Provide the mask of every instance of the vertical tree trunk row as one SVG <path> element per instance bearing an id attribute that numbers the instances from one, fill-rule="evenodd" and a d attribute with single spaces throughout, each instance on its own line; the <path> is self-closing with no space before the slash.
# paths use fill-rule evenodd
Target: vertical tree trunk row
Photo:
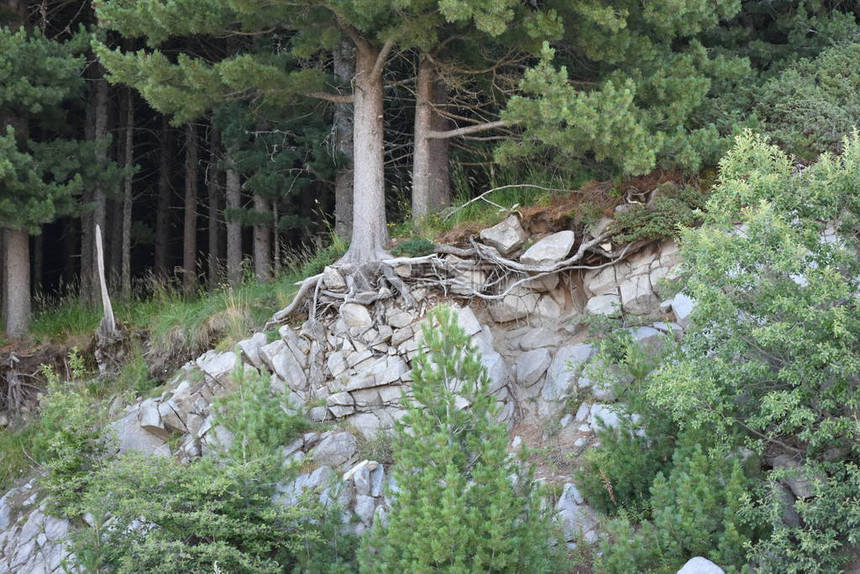
<path id="1" fill-rule="evenodd" d="M 427 136 L 429 131 L 443 131 L 448 129 L 448 121 L 436 112 L 436 107 L 447 103 L 447 92 L 445 87 L 438 79 L 432 64 L 426 56 L 422 55 L 419 60 L 416 91 L 416 112 L 414 126 L 414 142 L 412 188 L 412 204 L 413 218 L 417 223 L 450 203 L 450 191 L 448 165 L 448 151 L 449 145 L 447 139 L 432 139 Z"/>
<path id="2" fill-rule="evenodd" d="M 258 282 L 264 283 L 269 281 L 271 277 L 271 226 L 264 221 L 271 218 L 271 214 L 270 201 L 266 198 L 256 194 L 253 196 L 254 210 L 260 221 L 254 225 L 254 252 L 255 276 Z"/>
<path id="3" fill-rule="evenodd" d="M 121 270 L 121 298 L 128 301 L 131 297 L 131 238 L 133 194 L 134 140 L 134 123 L 135 119 L 134 108 L 134 90 L 126 88 L 126 105 L 124 159 L 123 164 L 128 171 L 123 183 L 122 222 L 121 251 L 122 255 Z"/>
<path id="4" fill-rule="evenodd" d="M 353 183 L 353 110 L 351 104 L 335 104 L 333 121 L 334 141 L 334 153 L 338 163 L 335 182 L 335 234 L 347 241 L 351 238 L 354 200 Z M 355 60 L 351 43 L 345 41 L 339 49 L 334 50 L 334 75 L 341 83 L 348 85 L 355 74 Z"/>
<path id="5" fill-rule="evenodd" d="M 232 287 L 238 286 L 242 279 L 242 240 L 241 225 L 238 221 L 227 219 L 226 227 L 227 233 L 227 274 L 228 284 Z M 241 208 L 241 180 L 232 158 L 231 150 L 228 150 L 226 174 L 226 210 L 236 210 Z"/>
<path id="6" fill-rule="evenodd" d="M 220 147 L 220 137 L 217 129 L 210 126 L 208 135 L 209 159 L 207 175 L 208 210 L 208 280 L 209 288 L 214 290 L 219 286 L 221 270 L 219 249 L 220 243 L 220 210 L 221 200 L 220 171 L 218 167 L 218 151 Z"/>
<path id="7" fill-rule="evenodd" d="M 197 131 L 195 123 L 188 123 L 185 130 L 186 136 L 184 218 L 183 239 L 183 287 L 186 293 L 191 293 L 195 289 L 197 282 L 196 253 L 197 249 L 196 241 L 197 225 L 197 174 L 198 152 Z"/>
<path id="8" fill-rule="evenodd" d="M 171 135 L 167 118 L 163 116 L 160 132 L 160 141 L 158 175 L 158 193 L 156 207 L 156 220 L 154 244 L 154 267 L 156 273 L 165 276 L 168 271 L 168 253 L 169 231 L 171 224 L 171 158 L 172 154 Z"/>

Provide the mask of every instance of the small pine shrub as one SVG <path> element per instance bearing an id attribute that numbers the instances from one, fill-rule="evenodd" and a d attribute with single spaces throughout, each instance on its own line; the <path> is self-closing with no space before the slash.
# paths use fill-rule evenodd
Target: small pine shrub
<path id="1" fill-rule="evenodd" d="M 246 463 L 222 462 L 206 457 L 186 466 L 165 457 L 149 458 L 133 453 L 104 465 L 95 473 L 88 489 L 76 509 L 93 517 L 94 526 L 76 531 L 71 538 L 76 565 L 88 571 L 123 573 L 140 572 L 170 574 L 178 572 L 213 572 L 217 566 L 222 572 L 264 574 L 282 573 L 296 562 L 295 556 L 308 544 L 314 544 L 321 539 L 319 523 L 324 511 L 309 497 L 297 506 L 272 505 L 274 486 L 278 479 L 270 460 L 258 460 Z"/>
<path id="2" fill-rule="evenodd" d="M 655 189 L 656 196 L 649 204 L 631 205 L 629 209 L 617 213 L 614 225 L 615 234 L 613 239 L 621 243 L 632 242 L 645 239 L 658 239 L 678 236 L 681 227 L 695 227 L 703 222 L 702 210 L 707 200 L 707 194 L 695 187 L 664 184 Z"/>
<path id="3" fill-rule="evenodd" d="M 539 493 L 531 475 L 507 454 L 507 428 L 495 420 L 495 399 L 487 395 L 488 376 L 469 337 L 458 326 L 454 311 L 443 307 L 430 314 L 434 326 L 424 329 L 424 350 L 415 360 L 413 391 L 415 400 L 397 428 L 394 443 L 396 465 L 393 473 L 399 488 L 386 524 L 376 523 L 370 535 L 364 537 L 360 559 L 361 573 L 431 572 L 552 572 L 555 566 L 550 523 L 540 504 Z"/>
<path id="4" fill-rule="evenodd" d="M 223 426 L 235 436 L 230 448 L 229 456 L 243 462 L 263 458 L 271 455 L 276 448 L 290 442 L 310 427 L 310 422 L 293 408 L 285 394 L 272 392 L 269 375 L 248 369 L 247 372 L 240 362 L 233 374 L 234 379 L 237 383 L 237 390 L 224 398 L 216 399 L 213 404 L 216 411 L 216 424 Z"/>

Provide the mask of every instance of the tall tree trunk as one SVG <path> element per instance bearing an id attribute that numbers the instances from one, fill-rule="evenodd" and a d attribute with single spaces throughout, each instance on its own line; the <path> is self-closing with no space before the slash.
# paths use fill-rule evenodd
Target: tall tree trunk
<path id="1" fill-rule="evenodd" d="M 157 273 L 165 276 L 168 272 L 168 251 L 171 223 L 171 158 L 172 154 L 171 135 L 167 118 L 162 116 L 162 123 L 160 131 L 158 194 L 156 208 L 156 220 L 154 252 L 154 268 Z"/>
<path id="2" fill-rule="evenodd" d="M 109 289 L 118 289 L 120 284 L 122 256 L 121 246 L 122 236 L 122 202 L 120 198 L 107 198 L 106 219 L 107 229 L 102 231 L 107 234 L 103 238 L 107 267 Z M 124 157 L 124 151 L 119 144 L 116 154 L 117 159 Z M 120 144 L 124 144 L 124 138 L 119 138 Z"/>
<path id="3" fill-rule="evenodd" d="M 280 277 L 282 271 L 281 252 L 281 240 L 279 230 L 279 218 L 278 201 L 274 200 L 272 203 L 273 238 L 273 256 L 274 268 L 273 268 L 275 277 Z"/>
<path id="4" fill-rule="evenodd" d="M 417 85 L 416 112 L 414 126 L 414 144 L 412 184 L 412 206 L 413 218 L 417 223 L 450 203 L 450 192 L 448 168 L 448 139 L 431 139 L 426 136 L 431 130 L 442 131 L 448 129 L 448 121 L 436 112 L 435 106 L 446 104 L 447 94 L 445 87 L 438 80 L 432 64 L 426 56 L 422 55 L 419 59 Z"/>
<path id="5" fill-rule="evenodd" d="M 123 184 L 122 219 L 121 250 L 121 298 L 128 301 L 131 297 L 131 237 L 133 193 L 134 143 L 134 123 L 135 119 L 134 108 L 134 91 L 130 88 L 126 88 L 126 112 L 125 123 L 124 168 L 128 171 Z"/>
<path id="6" fill-rule="evenodd" d="M 196 286 L 197 280 L 196 256 L 197 248 L 196 244 L 197 222 L 197 189 L 198 185 L 197 176 L 198 149 L 197 130 L 194 124 L 190 123 L 186 125 L 185 190 L 184 213 L 183 248 L 183 287 L 187 294 L 192 292 Z"/>
<path id="7" fill-rule="evenodd" d="M 220 171 L 218 167 L 218 151 L 220 147 L 220 137 L 217 129 L 211 126 L 209 130 L 208 145 L 210 154 L 207 175 L 208 209 L 208 281 L 210 290 L 216 289 L 219 285 L 221 268 L 219 256 L 220 232 L 220 216 L 219 218 L 221 200 Z"/>
<path id="8" fill-rule="evenodd" d="M 337 169 L 335 183 L 335 233 L 343 239 L 348 241 L 352 234 L 353 204 L 353 107 L 349 104 L 335 104 L 334 109 L 333 127 L 334 131 L 334 145 L 337 162 Z M 334 73 L 336 78 L 344 84 L 349 84 L 355 74 L 355 59 L 352 46 L 349 42 L 344 42 L 339 49 L 334 50 Z"/>
<path id="9" fill-rule="evenodd" d="M 266 223 L 260 222 L 254 225 L 254 257 L 255 275 L 258 282 L 265 283 L 271 279 L 271 227 Z M 254 208 L 258 218 L 262 219 L 271 217 L 270 201 L 266 198 L 256 194 L 253 196 Z"/>
<path id="10" fill-rule="evenodd" d="M 2 259 L 4 263 L 3 277 L 4 281 L 3 289 L 4 299 L 5 320 L 4 324 L 6 335 L 11 338 L 18 338 L 24 336 L 27 332 L 31 310 L 30 287 L 30 271 L 29 238 L 28 232 L 24 229 L 4 228 L 0 230 L 2 237 Z"/>
<path id="11" fill-rule="evenodd" d="M 378 260 L 387 256 L 386 250 L 389 240 L 385 208 L 383 96 L 382 66 L 375 66 L 381 51 L 362 42 L 357 48 L 355 85 L 354 92 L 354 187 L 355 193 L 352 240 L 348 251 L 343 258 L 344 263 L 359 265 Z"/>
<path id="12" fill-rule="evenodd" d="M 241 224 L 235 220 L 227 219 L 226 227 L 227 233 L 227 274 L 228 284 L 232 287 L 238 286 L 242 279 L 242 233 Z M 228 150 L 226 174 L 226 210 L 237 210 L 241 208 L 241 180 L 232 158 L 232 151 Z"/>
<path id="13" fill-rule="evenodd" d="M 83 299 L 93 306 L 97 305 L 101 299 L 98 283 L 98 272 L 95 262 L 95 238 L 94 231 L 96 224 L 105 230 L 106 210 L 106 191 L 103 186 L 97 185 L 84 197 L 92 203 L 92 211 L 82 218 L 82 247 L 81 292 Z M 109 106 L 109 87 L 103 76 L 103 70 L 100 65 L 96 67 L 98 75 L 91 84 L 91 99 L 88 105 L 88 115 L 91 115 L 93 128 L 90 136 L 98 147 L 96 154 L 96 162 L 103 166 L 107 161 L 107 149 Z"/>

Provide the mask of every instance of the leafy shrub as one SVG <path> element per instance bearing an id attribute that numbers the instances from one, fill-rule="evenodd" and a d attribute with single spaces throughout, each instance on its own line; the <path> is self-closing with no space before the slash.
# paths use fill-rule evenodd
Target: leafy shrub
<path id="1" fill-rule="evenodd" d="M 42 481 L 50 495 L 55 509 L 60 509 L 75 501 L 88 486 L 91 479 L 90 473 L 96 468 L 107 451 L 108 435 L 103 427 L 106 410 L 88 391 L 85 380 L 62 381 L 49 367 L 42 367 L 48 382 L 47 392 L 40 405 L 40 416 L 38 428 L 33 439 L 33 451 L 40 462 L 44 464 L 46 471 Z M 79 354 L 73 350 L 69 362 L 73 375 L 82 376 L 84 372 L 82 360 Z"/>
<path id="2" fill-rule="evenodd" d="M 855 418 L 860 399 L 860 319 L 858 237 L 860 227 L 860 137 L 855 134 L 845 140 L 840 158 L 825 154 L 816 163 L 797 173 L 787 155 L 760 137 L 745 133 L 721 163 L 720 181 L 709 203 L 706 225 L 683 233 L 682 251 L 687 267 L 686 292 L 699 303 L 694 312 L 696 328 L 687 334 L 681 352 L 652 375 L 645 394 L 654 407 L 668 411 L 682 428 L 703 428 L 719 440 L 740 430 L 749 446 L 772 457 L 783 454 L 799 462 L 802 474 L 816 478 L 816 499 L 794 502 L 794 511 L 808 513 L 805 522 L 795 526 L 786 525 L 768 489 L 754 489 L 763 499 L 759 505 L 749 504 L 748 520 L 770 524 L 772 530 L 753 542 L 754 555 L 764 564 L 798 564 L 792 571 L 836 571 L 836 567 L 856 544 L 857 505 L 848 485 L 857 483 L 857 464 L 860 459 L 860 429 Z M 779 480 L 779 469 L 766 471 L 758 484 Z"/>
<path id="3" fill-rule="evenodd" d="M 424 327 L 425 350 L 415 360 L 413 391 L 415 400 L 397 429 L 394 444 L 397 463 L 393 472 L 399 488 L 386 524 L 376 523 L 370 535 L 365 537 L 360 562 L 362 572 L 550 572 L 554 566 L 549 520 L 541 509 L 536 486 L 530 474 L 507 455 L 507 428 L 495 421 L 495 399 L 487 395 L 488 377 L 468 336 L 458 327 L 456 316 L 449 308 L 439 308 L 430 317 L 439 327 Z"/>

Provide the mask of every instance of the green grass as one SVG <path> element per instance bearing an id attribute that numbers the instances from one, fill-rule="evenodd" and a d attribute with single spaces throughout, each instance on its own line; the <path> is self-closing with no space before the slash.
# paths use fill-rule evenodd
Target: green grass
<path id="1" fill-rule="evenodd" d="M 35 465 L 31 457 L 33 439 L 37 430 L 36 425 L 27 425 L 22 428 L 16 428 L 8 427 L 0 430 L 0 493 L 4 493 L 10 489 L 16 481 L 26 476 Z"/>

